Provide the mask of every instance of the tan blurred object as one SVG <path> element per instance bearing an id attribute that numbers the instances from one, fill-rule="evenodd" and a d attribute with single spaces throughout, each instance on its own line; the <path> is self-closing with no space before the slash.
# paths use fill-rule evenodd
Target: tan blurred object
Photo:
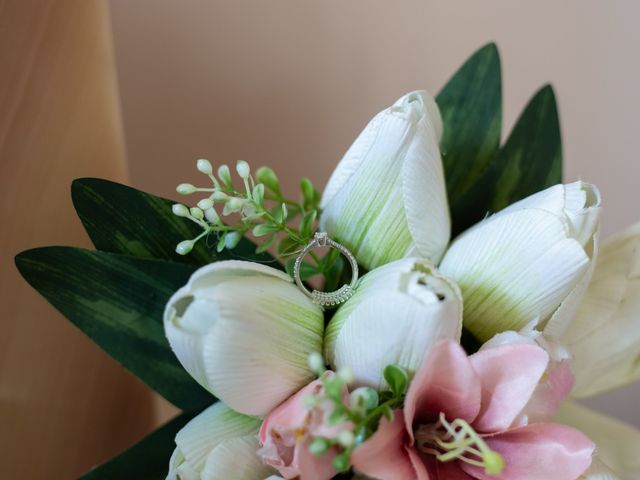
<path id="1" fill-rule="evenodd" d="M 89 245 L 73 210 L 69 195 L 69 184 L 74 177 L 93 175 L 123 180 L 125 176 L 124 155 L 107 12 L 104 2 L 89 0 L 0 0 L 0 220 L 0 303 L 3 309 L 0 343 L 0 432 L 1 471 L 4 478 L 35 479 L 70 478 L 79 474 L 130 444 L 150 428 L 152 411 L 149 391 L 102 352 L 58 314 L 21 279 L 13 264 L 13 255 L 26 248 L 50 244 Z"/>

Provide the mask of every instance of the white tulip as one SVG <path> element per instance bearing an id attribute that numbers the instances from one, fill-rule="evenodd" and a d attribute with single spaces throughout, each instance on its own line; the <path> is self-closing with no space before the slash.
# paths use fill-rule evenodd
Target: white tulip
<path id="1" fill-rule="evenodd" d="M 592 279 L 579 310 L 562 339 L 574 356 L 573 367 L 576 378 L 576 384 L 573 395 L 577 397 L 589 396 L 619 387 L 640 379 L 640 365 L 638 361 L 640 349 L 640 222 L 607 241 L 601 248 Z"/>
<path id="2" fill-rule="evenodd" d="M 344 156 L 333 173 L 325 189 L 321 203 L 323 211 L 319 228 L 345 245 L 356 257 L 359 263 L 369 270 L 397 259 L 413 256 L 439 261 L 450 238 L 450 221 L 445 184 L 439 149 L 442 121 L 435 100 L 423 90 L 407 94 L 390 107 L 373 118 Z"/>
<path id="3" fill-rule="evenodd" d="M 554 421 L 568 425 L 578 429 L 591 438 L 597 445 L 597 458 L 602 462 L 623 480 L 637 480 L 640 476 L 640 456 L 638 456 L 638 448 L 640 444 L 640 431 L 633 427 L 577 404 L 565 401 L 558 412 Z M 601 479 L 608 479 L 604 475 Z"/>
<path id="4" fill-rule="evenodd" d="M 264 465 L 256 452 L 259 448 L 258 433 L 261 423 L 260 419 L 239 414 L 220 402 L 210 407 L 194 418 L 178 432 L 175 439 L 176 448 L 170 460 L 168 480 L 227 480 L 231 478 L 239 480 L 253 480 L 267 476 L 273 471 Z"/>
<path id="5" fill-rule="evenodd" d="M 464 300 L 464 324 L 480 341 L 486 341 L 498 333 L 508 330 L 518 331 L 534 320 L 550 337 L 558 338 L 566 327 L 586 288 L 595 256 L 600 207 L 599 191 L 593 186 L 580 181 L 566 185 L 557 185 L 524 199 L 493 215 L 460 235 L 452 244 L 442 261 L 440 271 L 460 284 Z"/>
<path id="6" fill-rule="evenodd" d="M 307 298 L 293 283 L 288 275 L 276 269 L 255 263 L 239 261 L 225 261 L 207 265 L 194 273 L 187 285 L 174 294 L 167 304 L 164 317 L 165 333 L 173 350 L 185 369 L 204 387 L 237 411 L 251 415 L 264 415 L 310 381 L 314 376 L 307 364 L 309 353 L 322 351 L 324 324 L 322 311 Z"/>
<path id="7" fill-rule="evenodd" d="M 462 326 L 462 299 L 457 285 L 438 273 L 430 262 L 426 260 L 408 258 L 393 262 L 367 273 L 361 280 L 353 297 L 340 307 L 328 325 L 325 337 L 325 357 L 336 370 L 347 368 L 353 373 L 356 386 L 370 386 L 379 389 L 385 387 L 382 371 L 388 364 L 396 364 L 413 373 L 430 349 L 441 339 L 452 339 L 459 340 Z"/>

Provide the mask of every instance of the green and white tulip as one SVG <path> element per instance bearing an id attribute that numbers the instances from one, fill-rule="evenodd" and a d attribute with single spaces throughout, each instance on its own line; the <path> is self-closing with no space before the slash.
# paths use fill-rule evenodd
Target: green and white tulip
<path id="1" fill-rule="evenodd" d="M 580 181 L 565 185 L 557 185 L 524 199 L 491 216 L 460 235 L 452 244 L 440 264 L 440 272 L 459 283 L 464 299 L 464 324 L 479 340 L 486 341 L 498 333 L 509 330 L 518 331 L 533 321 L 553 338 L 558 338 L 567 327 L 587 287 L 596 254 L 600 207 L 600 195 L 595 186 Z"/>
<path id="2" fill-rule="evenodd" d="M 577 397 L 585 397 L 623 386 L 640 379 L 640 365 L 638 361 L 640 350 L 640 222 L 610 239 L 601 248 L 593 276 L 578 312 L 562 339 L 574 356 L 573 367 L 576 378 L 576 385 L 572 394 Z"/>
<path id="3" fill-rule="evenodd" d="M 456 284 L 438 273 L 434 266 L 427 260 L 408 258 L 390 263 L 369 272 L 361 280 L 354 296 L 339 308 L 328 325 L 325 337 L 325 357 L 336 371 L 346 367 L 353 373 L 356 386 L 369 386 L 380 389 L 386 385 L 381 373 L 388 364 L 395 364 L 413 372 L 433 346 L 441 339 L 452 339 L 459 340 L 462 326 L 462 298 Z"/>
<path id="4" fill-rule="evenodd" d="M 253 480 L 265 478 L 274 471 L 263 464 L 256 452 L 259 447 L 258 434 L 261 423 L 261 419 L 243 415 L 236 412 L 220 402 L 210 407 L 194 418 L 178 432 L 175 439 L 176 448 L 170 460 L 168 480 L 227 480 L 232 478 L 236 480 Z"/>
<path id="5" fill-rule="evenodd" d="M 355 256 L 360 264 L 369 270 L 401 258 L 413 256 L 439 261 L 450 238 L 450 219 L 439 146 L 443 122 L 434 99 L 422 90 L 405 95 L 394 104 L 374 117 L 344 156 L 333 173 L 325 189 L 321 203 L 323 212 L 319 228 L 347 247 Z"/>
<path id="6" fill-rule="evenodd" d="M 173 350 L 185 369 L 203 386 L 236 411 L 250 415 L 264 415 L 314 378 L 308 367 L 307 360 L 310 353 L 322 351 L 324 327 L 323 313 L 294 284 L 288 275 L 276 269 L 255 263 L 240 261 L 225 261 L 208 265 L 195 272 L 186 286 L 177 291 L 167 304 L 164 317 L 165 333 Z"/>

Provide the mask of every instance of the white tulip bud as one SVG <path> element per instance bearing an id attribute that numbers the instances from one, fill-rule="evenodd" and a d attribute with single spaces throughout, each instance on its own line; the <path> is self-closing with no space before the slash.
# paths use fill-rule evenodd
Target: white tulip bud
<path id="1" fill-rule="evenodd" d="M 356 257 L 359 263 L 369 270 L 401 258 L 415 256 L 438 262 L 442 256 L 448 243 L 450 234 L 450 220 L 444 178 L 439 149 L 439 138 L 442 126 L 439 112 L 433 98 L 421 91 L 408 94 L 398 100 L 394 105 L 378 114 L 367 126 L 344 156 L 333 173 L 325 189 L 321 203 L 323 213 L 320 220 L 320 230 L 328 232 L 331 237 L 339 239 Z"/>
<path id="2" fill-rule="evenodd" d="M 213 169 L 211 163 L 206 159 L 201 159 L 197 160 L 197 169 L 202 173 L 207 175 L 211 175 L 213 173 Z"/>
<path id="3" fill-rule="evenodd" d="M 174 215 L 181 217 L 186 217 L 190 215 L 189 209 L 184 205 L 180 204 L 174 204 L 172 207 L 172 211 Z"/>
<path id="4" fill-rule="evenodd" d="M 238 174 L 243 180 L 247 180 L 249 178 L 250 174 L 250 168 L 249 164 L 245 161 L 243 160 L 239 160 L 236 165 L 236 170 Z"/>
<path id="5" fill-rule="evenodd" d="M 600 195 L 594 186 L 581 182 L 565 185 L 557 185 L 522 200 L 497 213 L 464 232 L 452 243 L 440 265 L 440 271 L 457 282 L 461 288 L 464 300 L 464 324 L 480 341 L 486 341 L 498 333 L 508 330 L 519 331 L 534 319 L 550 338 L 558 338 L 566 328 L 588 284 L 595 255 L 600 206 Z"/>
<path id="6" fill-rule="evenodd" d="M 187 183 L 182 183 L 177 186 L 176 190 L 179 194 L 184 195 L 188 195 L 193 193 L 196 191 L 196 187 L 194 185 Z"/>
<path id="7" fill-rule="evenodd" d="M 325 357 L 337 372 L 346 367 L 353 373 L 355 386 L 368 386 L 383 390 L 386 384 L 383 375 L 383 369 L 392 363 L 412 372 L 419 366 L 423 358 L 438 341 L 445 339 L 460 339 L 462 323 L 462 302 L 460 293 L 455 283 L 440 275 L 429 261 L 407 258 L 387 264 L 368 273 L 362 278 L 353 297 L 339 308 L 328 325 L 325 336 Z"/>
<path id="8" fill-rule="evenodd" d="M 208 198 L 207 198 L 200 200 L 197 204 L 198 207 L 204 211 L 213 207 L 213 203 L 212 199 Z"/>
<path id="9" fill-rule="evenodd" d="M 208 265 L 196 271 L 187 284 L 172 296 L 166 308 L 164 318 L 165 333 L 173 350 L 185 369 L 203 386 L 236 411 L 251 415 L 264 415 L 313 379 L 314 375 L 308 368 L 307 361 L 309 353 L 321 351 L 324 323 L 322 311 L 299 290 L 286 273 L 257 263 L 238 261 L 224 261 Z"/>
<path id="10" fill-rule="evenodd" d="M 176 434 L 176 448 L 170 460 L 168 480 L 189 479 L 205 479 L 232 478 L 242 480 L 252 480 L 256 478 L 265 478 L 272 470 L 263 464 L 255 452 L 259 448 L 258 433 L 261 422 L 258 418 L 238 414 L 219 401 L 195 417 Z"/>

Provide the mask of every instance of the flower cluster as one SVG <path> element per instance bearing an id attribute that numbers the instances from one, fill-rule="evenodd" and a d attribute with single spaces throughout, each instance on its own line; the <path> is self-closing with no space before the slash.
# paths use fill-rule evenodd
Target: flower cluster
<path id="1" fill-rule="evenodd" d="M 255 180 L 248 162 L 241 160 L 236 163 L 236 171 L 242 182 L 242 189 L 236 189 L 229 166 L 223 164 L 217 170 L 217 178 L 210 162 L 205 159 L 199 159 L 196 164 L 198 171 L 207 176 L 212 185 L 208 187 L 197 187 L 189 183 L 183 183 L 177 186 L 177 192 L 182 195 L 202 193 L 207 195 L 197 202 L 197 206 L 190 208 L 182 204 L 175 204 L 172 211 L 176 216 L 187 218 L 202 227 L 202 233 L 195 238 L 182 241 L 176 247 L 176 252 L 182 255 L 188 254 L 199 240 L 212 233 L 217 233 L 216 250 L 220 252 L 225 249 L 233 249 L 245 234 L 250 232 L 256 237 L 262 237 L 263 241 L 257 249 L 258 253 L 268 250 L 278 241 L 278 251 L 280 255 L 285 256 L 293 254 L 309 242 L 318 213 L 320 195 L 308 179 L 303 179 L 300 185 L 302 194 L 300 202 L 284 198 L 281 192 L 279 182 L 273 170 L 267 167 L 262 167 L 257 170 Z M 220 212 L 224 218 L 234 215 L 239 216 L 239 221 L 234 224 L 225 224 L 220 217 Z M 290 224 L 297 219 L 297 227 Z M 277 236 L 284 231 L 285 237 Z"/>
<path id="2" fill-rule="evenodd" d="M 640 314 L 640 231 L 637 226 L 598 249 L 600 197 L 597 187 L 583 182 L 555 185 L 492 214 L 451 241 L 449 210 L 439 147 L 443 127 L 437 105 L 426 92 L 412 92 L 376 116 L 349 149 L 331 177 L 318 206 L 314 193 L 305 194 L 303 203 L 283 202 L 272 171 L 260 170 L 255 183 L 245 162 L 237 164 L 246 192 L 233 191 L 227 167 L 214 178 L 210 164 L 201 161 L 198 168 L 213 180 L 212 190 L 181 185 L 182 194 L 203 191 L 212 194 L 195 210 L 177 206 L 175 212 L 201 224 L 205 232 L 223 231 L 219 245 L 233 247 L 237 233 L 271 234 L 263 249 L 282 231 L 299 247 L 309 241 L 316 218 L 320 229 L 350 250 L 367 273 L 358 281 L 354 294 L 334 312 L 323 312 L 279 269 L 244 261 L 223 261 L 203 267 L 168 301 L 163 322 L 169 343 L 184 368 L 220 401 L 196 417 L 178 434 L 169 479 L 259 479 L 270 478 L 327 480 L 333 477 L 390 480 L 460 480 L 464 479 L 551 480 L 637 478 L 638 470 L 610 445 L 609 428 L 622 443 L 636 434 L 591 418 L 567 398 L 593 394 L 637 380 L 637 336 L 629 319 Z M 224 203 L 223 214 L 239 213 L 240 224 L 225 227 L 214 212 L 214 202 Z M 299 229 L 291 230 L 284 222 L 294 212 L 302 217 Z M 267 190 L 274 195 L 275 209 L 263 206 Z"/>

